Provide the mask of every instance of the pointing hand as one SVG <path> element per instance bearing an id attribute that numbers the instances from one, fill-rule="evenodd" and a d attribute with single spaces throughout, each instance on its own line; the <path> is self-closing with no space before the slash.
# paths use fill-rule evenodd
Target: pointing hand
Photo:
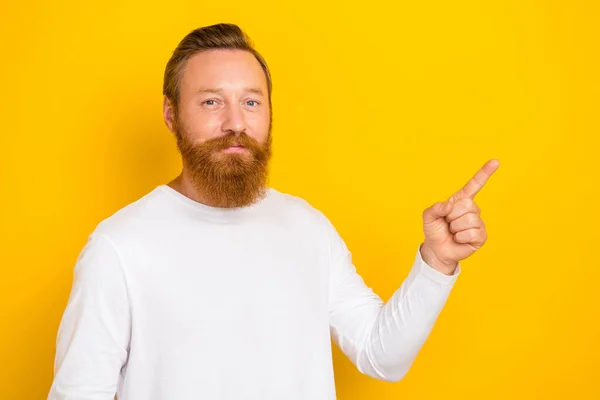
<path id="1" fill-rule="evenodd" d="M 423 212 L 423 226 L 425 239 L 420 248 L 423 259 L 430 266 L 443 273 L 450 275 L 454 273 L 459 261 L 466 258 L 483 246 L 487 239 L 487 235 L 484 222 L 480 216 L 480 210 L 474 201 L 474 197 L 483 187 L 489 178 L 496 170 L 500 164 L 498 160 L 492 159 L 487 162 L 465 185 L 444 202 L 437 202 Z"/>

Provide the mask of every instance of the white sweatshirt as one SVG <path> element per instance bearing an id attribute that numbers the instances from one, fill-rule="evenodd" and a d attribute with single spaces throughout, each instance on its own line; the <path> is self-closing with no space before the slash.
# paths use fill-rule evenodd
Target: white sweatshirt
<path id="1" fill-rule="evenodd" d="M 335 400 L 331 338 L 362 373 L 377 379 L 396 382 L 406 374 L 430 332 L 461 270 L 449 277 L 433 269 L 422 260 L 419 247 L 410 273 L 386 304 L 380 299 L 355 271 L 348 248 L 328 219 L 302 199 L 270 188 L 267 197 L 252 206 L 234 209 L 215 208 L 196 202 L 164 184 L 99 223 L 76 261 L 72 290 L 58 332 L 54 377 L 48 400 L 113 400 L 116 393 L 119 400 Z"/>

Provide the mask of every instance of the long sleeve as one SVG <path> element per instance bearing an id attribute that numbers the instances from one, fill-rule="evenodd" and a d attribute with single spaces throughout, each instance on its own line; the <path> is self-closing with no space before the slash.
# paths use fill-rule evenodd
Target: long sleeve
<path id="1" fill-rule="evenodd" d="M 437 271 L 423 261 L 418 247 L 414 263 L 406 279 L 386 303 L 365 284 L 352 262 L 351 255 L 344 242 L 335 229 L 331 225 L 330 255 L 331 259 L 330 302 L 330 326 L 333 340 L 358 369 L 362 373 L 374 378 L 387 381 L 398 381 L 405 376 L 430 333 L 438 316 L 441 311 L 460 272 L 460 264 L 454 275 L 448 276 Z"/>
<path id="2" fill-rule="evenodd" d="M 117 391 L 120 372 L 127 359 L 130 330 L 130 316 L 127 290 L 118 255 L 108 238 L 97 234 L 92 234 L 79 256 L 75 265 L 73 285 L 58 331 L 53 383 L 47 400 L 113 400 Z"/>

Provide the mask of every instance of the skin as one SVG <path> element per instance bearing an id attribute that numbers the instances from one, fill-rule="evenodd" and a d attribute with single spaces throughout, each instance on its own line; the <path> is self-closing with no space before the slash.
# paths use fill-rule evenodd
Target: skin
<path id="1" fill-rule="evenodd" d="M 481 190 L 492 174 L 496 171 L 500 164 L 498 160 L 492 159 L 485 163 L 481 169 L 460 189 L 444 202 L 437 202 L 423 212 L 423 226 L 425 239 L 420 247 L 423 260 L 435 269 L 447 275 L 453 275 L 460 260 L 467 258 L 483 246 L 487 239 L 487 233 L 484 221 L 480 216 L 481 211 L 474 199 L 475 195 Z"/>
<path id="2" fill-rule="evenodd" d="M 201 52 L 191 57 L 186 64 L 180 81 L 179 120 L 194 143 L 201 143 L 212 138 L 229 134 L 244 132 L 249 136 L 264 144 L 269 133 L 270 117 L 267 82 L 265 74 L 259 63 L 251 53 L 241 50 L 217 49 Z M 182 171 L 169 185 L 191 199 L 205 204 L 212 205 L 193 186 L 188 169 L 184 163 Z M 163 115 L 165 123 L 171 132 L 175 134 L 174 125 L 174 111 L 172 103 L 164 95 L 163 106 Z M 239 157 L 249 150 L 237 147 L 222 150 L 226 153 L 238 153 Z"/>
<path id="3" fill-rule="evenodd" d="M 183 72 L 180 85 L 179 119 L 195 144 L 219 136 L 244 131 L 259 142 L 264 144 L 269 133 L 270 115 L 266 77 L 259 63 L 251 53 L 240 50 L 218 50 L 203 51 L 189 59 Z M 434 269 L 447 275 L 454 274 L 460 260 L 467 258 L 483 246 L 487 239 L 485 224 L 480 215 L 480 209 L 473 199 L 499 166 L 499 160 L 491 159 L 464 186 L 444 202 L 437 202 L 422 212 L 425 239 L 420 248 L 423 260 Z M 211 205 L 194 187 L 188 171 L 184 162 L 182 172 L 168 185 L 190 198 L 205 204 Z M 174 134 L 174 108 L 166 95 L 163 102 L 163 116 L 168 129 Z M 242 155 L 246 150 L 242 148 L 230 148 L 221 151 Z"/>

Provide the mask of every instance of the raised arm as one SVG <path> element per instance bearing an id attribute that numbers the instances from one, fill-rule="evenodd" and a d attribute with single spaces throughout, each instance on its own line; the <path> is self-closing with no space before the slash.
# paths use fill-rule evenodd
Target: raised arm
<path id="1" fill-rule="evenodd" d="M 414 263 L 406 279 L 386 303 L 365 284 L 352 262 L 351 254 L 342 239 L 332 226 L 331 250 L 330 323 L 332 337 L 341 350 L 356 366 L 360 372 L 377 379 L 388 381 L 399 381 L 406 374 L 433 328 L 434 324 L 446 301 L 460 270 L 460 265 L 456 270 L 454 275 L 446 275 L 435 270 L 424 262 L 418 248 Z"/>
<path id="2" fill-rule="evenodd" d="M 412 267 L 408 276 L 386 304 L 365 284 L 352 263 L 351 255 L 344 242 L 330 223 L 330 258 L 331 266 L 330 307 L 330 324 L 333 339 L 341 349 L 364 374 L 383 380 L 398 381 L 406 374 L 432 329 L 460 272 L 459 261 L 468 257 L 483 246 L 487 239 L 487 231 L 474 198 L 499 166 L 499 160 L 492 159 L 485 163 L 467 183 L 444 202 L 437 202 L 423 212 L 423 225 L 425 240 L 419 247 Z"/>

